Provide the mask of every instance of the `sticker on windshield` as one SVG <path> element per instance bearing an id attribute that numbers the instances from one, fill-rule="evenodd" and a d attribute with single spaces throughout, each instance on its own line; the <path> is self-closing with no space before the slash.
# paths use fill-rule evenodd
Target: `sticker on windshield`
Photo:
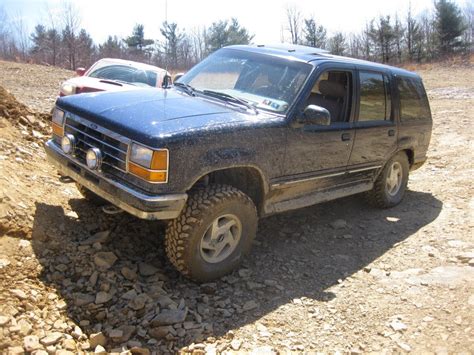
<path id="1" fill-rule="evenodd" d="M 266 99 L 262 101 L 262 105 L 268 106 L 275 110 L 278 110 L 280 107 L 281 106 L 277 103 L 273 101 Z"/>

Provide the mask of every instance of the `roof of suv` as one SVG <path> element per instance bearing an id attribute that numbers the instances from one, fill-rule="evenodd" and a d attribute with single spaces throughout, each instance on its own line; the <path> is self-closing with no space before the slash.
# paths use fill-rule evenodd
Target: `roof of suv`
<path id="1" fill-rule="evenodd" d="M 299 45 L 287 44 L 277 44 L 273 45 L 236 45 L 225 47 L 227 48 L 243 50 L 283 58 L 290 60 L 297 60 L 309 63 L 315 66 L 324 62 L 338 62 L 349 63 L 366 67 L 371 67 L 375 69 L 379 69 L 390 70 L 392 73 L 407 76 L 414 76 L 419 77 L 416 73 L 395 67 L 373 62 L 347 57 L 333 55 L 329 53 L 329 51 L 323 49 Z"/>

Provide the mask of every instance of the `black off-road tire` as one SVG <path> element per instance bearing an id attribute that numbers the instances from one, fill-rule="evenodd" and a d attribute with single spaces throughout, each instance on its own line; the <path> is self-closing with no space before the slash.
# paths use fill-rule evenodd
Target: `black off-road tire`
<path id="1" fill-rule="evenodd" d="M 258 220 L 256 208 L 252 200 L 240 190 L 230 186 L 217 184 L 197 189 L 191 192 L 186 205 L 179 217 L 169 222 L 166 232 L 165 241 L 165 246 L 167 257 L 177 270 L 186 277 L 198 282 L 205 282 L 219 278 L 229 273 L 240 265 L 245 255 L 249 252 L 256 234 Z M 217 218 L 226 214 L 232 214 L 240 220 L 242 228 L 241 237 L 233 252 L 221 262 L 210 263 L 202 258 L 200 248 L 201 240 L 212 222 Z"/>
<path id="2" fill-rule="evenodd" d="M 373 189 L 365 193 L 365 199 L 372 206 L 380 208 L 389 208 L 398 205 L 402 200 L 405 194 L 407 187 L 409 175 L 409 163 L 407 155 L 403 152 L 399 152 L 391 158 L 385 165 L 382 171 L 375 181 Z M 400 188 L 396 194 L 392 196 L 387 192 L 386 181 L 391 168 L 395 162 L 398 162 L 402 168 L 402 180 Z"/>
<path id="3" fill-rule="evenodd" d="M 81 195 L 88 201 L 97 206 L 102 206 L 108 203 L 105 199 L 102 198 L 82 185 L 76 182 L 76 186 Z"/>

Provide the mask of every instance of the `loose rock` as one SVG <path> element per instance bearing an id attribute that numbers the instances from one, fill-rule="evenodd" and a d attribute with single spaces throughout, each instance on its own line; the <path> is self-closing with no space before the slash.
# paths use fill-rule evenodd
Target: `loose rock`
<path id="1" fill-rule="evenodd" d="M 39 342 L 39 338 L 38 337 L 34 335 L 30 335 L 25 337 L 23 342 L 25 350 L 28 352 L 31 352 L 40 348 L 41 346 Z"/>
<path id="2" fill-rule="evenodd" d="M 187 308 L 186 308 L 182 310 L 171 310 L 165 309 L 160 312 L 151 322 L 152 326 L 157 326 L 170 325 L 184 322 L 185 319 L 187 314 Z"/>
<path id="3" fill-rule="evenodd" d="M 101 332 L 98 333 L 94 333 L 90 335 L 89 339 L 89 343 L 91 348 L 94 349 L 98 346 L 106 346 L 107 342 L 105 335 Z"/>
<path id="4" fill-rule="evenodd" d="M 58 332 L 54 332 L 41 339 L 41 343 L 46 346 L 53 345 L 60 341 L 61 340 L 63 336 L 63 334 Z"/>
<path id="5" fill-rule="evenodd" d="M 249 311 L 258 308 L 259 305 L 254 300 L 250 300 L 244 304 L 242 308 L 245 311 Z"/>
<path id="6" fill-rule="evenodd" d="M 147 276 L 151 276 L 157 273 L 160 270 L 155 267 L 149 264 L 145 263 L 139 263 L 139 271 L 140 275 L 147 277 Z"/>
<path id="7" fill-rule="evenodd" d="M 113 298 L 113 295 L 109 293 L 103 291 L 99 291 L 101 292 L 98 292 L 95 299 L 95 303 L 97 304 L 101 304 L 105 303 L 109 301 Z"/>
<path id="8" fill-rule="evenodd" d="M 96 253 L 94 257 L 94 261 L 97 266 L 98 267 L 103 270 L 106 270 L 113 266 L 113 265 L 117 260 L 117 259 L 116 255 L 112 252 L 98 252 L 100 253 Z"/>

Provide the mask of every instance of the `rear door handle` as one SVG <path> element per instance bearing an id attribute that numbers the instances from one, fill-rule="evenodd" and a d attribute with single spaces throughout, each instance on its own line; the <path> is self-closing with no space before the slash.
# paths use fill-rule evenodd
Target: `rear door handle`
<path id="1" fill-rule="evenodd" d="M 395 130 L 391 129 L 389 130 L 388 131 L 388 136 L 395 136 Z"/>
<path id="2" fill-rule="evenodd" d="M 351 138 L 350 133 L 343 133 L 341 136 L 342 141 L 349 141 Z"/>

